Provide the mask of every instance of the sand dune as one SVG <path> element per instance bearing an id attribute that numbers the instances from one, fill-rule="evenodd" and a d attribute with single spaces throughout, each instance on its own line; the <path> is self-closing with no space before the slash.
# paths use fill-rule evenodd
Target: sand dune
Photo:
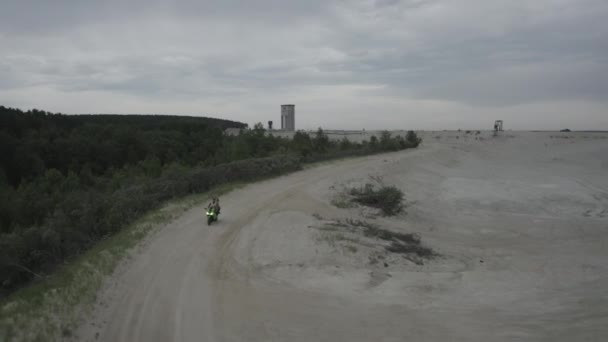
<path id="1" fill-rule="evenodd" d="M 247 186 L 222 197 L 222 215 L 218 224 L 207 227 L 200 207 L 191 210 L 156 234 L 142 251 L 120 269 L 100 295 L 95 315 L 84 322 L 77 334 L 81 340 L 119 341 L 590 341 L 608 340 L 608 133 L 504 132 L 494 138 L 490 132 L 422 132 L 424 142 L 419 149 L 329 163 L 279 178 Z M 397 254 L 385 253 L 379 242 L 323 230 L 326 223 L 349 217 L 369 221 L 391 231 L 418 233 L 424 244 L 441 255 L 420 265 Z M 361 208 L 340 209 L 331 204 L 343 187 L 365 183 L 370 176 L 382 176 L 385 183 L 403 189 L 406 199 L 405 213 L 394 217 L 370 217 L 370 212 Z"/>

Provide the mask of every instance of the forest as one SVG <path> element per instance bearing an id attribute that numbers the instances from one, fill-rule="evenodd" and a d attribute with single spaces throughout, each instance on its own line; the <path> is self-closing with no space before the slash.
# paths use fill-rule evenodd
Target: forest
<path id="1" fill-rule="evenodd" d="M 170 199 L 194 193 L 205 192 L 221 184 L 252 181 L 299 170 L 304 163 L 350 156 L 358 156 L 417 147 L 421 141 L 412 130 L 405 137 L 393 136 L 386 131 L 361 143 L 354 143 L 346 139 L 339 141 L 330 140 L 321 128 L 312 136 L 299 130 L 291 139 L 275 137 L 258 123 L 251 129 L 241 122 L 202 117 L 156 115 L 66 115 L 36 110 L 25 111 L 0 106 L 0 297 L 32 281 L 43 277 L 55 268 Z M 241 134 L 234 136 L 223 134 L 226 128 L 241 128 Z"/>

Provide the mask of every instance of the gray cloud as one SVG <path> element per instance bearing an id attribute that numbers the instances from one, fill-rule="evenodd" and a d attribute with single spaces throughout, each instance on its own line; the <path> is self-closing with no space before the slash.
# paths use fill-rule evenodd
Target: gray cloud
<path id="1" fill-rule="evenodd" d="M 50 110 L 70 112 L 96 112 L 95 106 L 118 112 L 159 108 L 166 112 L 169 103 L 176 112 L 198 107 L 216 112 L 228 109 L 233 118 L 248 121 L 260 116 L 254 112 L 274 108 L 281 102 L 299 101 L 303 107 L 317 110 L 301 122 L 321 126 L 329 114 L 342 113 L 364 120 L 367 111 L 427 111 L 431 102 L 435 113 L 496 109 L 530 107 L 542 103 L 553 112 L 557 103 L 590 103 L 598 118 L 605 112 L 608 89 L 608 23 L 608 3 L 601 0 L 550 0 L 526 1 L 440 0 L 282 1 L 278 0 L 250 1 L 78 1 L 62 0 L 52 1 L 5 0 L 0 11 L 0 102 L 14 106 L 48 108 L 47 103 L 65 103 Z M 85 93 L 92 98 L 85 107 L 73 98 Z M 55 98 L 26 96 L 32 92 L 39 92 Z M 420 126 L 431 123 L 421 113 Z M 110 108 L 106 102 L 113 97 L 117 99 Z M 322 106 L 323 101 L 333 100 L 332 106 Z"/>

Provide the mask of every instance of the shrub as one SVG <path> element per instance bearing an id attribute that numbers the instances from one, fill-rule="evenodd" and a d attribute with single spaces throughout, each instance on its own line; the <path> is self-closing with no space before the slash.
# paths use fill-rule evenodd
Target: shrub
<path id="1" fill-rule="evenodd" d="M 415 132 L 410 130 L 410 131 L 407 132 L 406 137 L 406 142 L 411 146 L 409 147 L 416 147 L 421 143 L 422 139 L 418 137 L 416 133 Z"/>
<path id="2" fill-rule="evenodd" d="M 328 136 L 323 132 L 322 128 L 319 127 L 312 142 L 315 151 L 323 153 L 327 151 L 331 144 L 330 143 Z"/>
<path id="3" fill-rule="evenodd" d="M 380 137 L 379 144 L 381 149 L 387 151 L 396 150 L 399 148 L 398 143 L 397 141 L 393 139 L 390 132 L 388 131 L 382 131 L 380 135 Z"/>
<path id="4" fill-rule="evenodd" d="M 371 150 L 376 150 L 378 147 L 378 140 L 376 136 L 371 136 L 369 143 L 369 146 Z"/>
<path id="5" fill-rule="evenodd" d="M 302 131 L 297 131 L 294 135 L 291 142 L 291 148 L 298 153 L 304 157 L 309 156 L 312 152 L 313 148 L 313 144 L 311 139 L 309 135 Z"/>
<path id="6" fill-rule="evenodd" d="M 354 188 L 350 190 L 350 195 L 353 196 L 352 201 L 363 205 L 380 209 L 386 216 L 394 215 L 400 212 L 403 208 L 402 202 L 404 197 L 403 192 L 394 186 L 382 186 L 376 190 L 373 184 L 368 183 L 360 188 Z"/>

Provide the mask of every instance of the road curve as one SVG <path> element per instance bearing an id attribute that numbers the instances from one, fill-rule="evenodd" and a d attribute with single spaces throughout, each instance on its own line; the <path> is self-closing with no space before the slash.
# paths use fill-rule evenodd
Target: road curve
<path id="1" fill-rule="evenodd" d="M 381 155 L 344 161 L 307 170 L 290 175 L 251 185 L 222 197 L 222 214 L 218 223 L 210 227 L 206 226 L 202 208 L 194 208 L 164 228 L 128 266 L 128 270 L 122 273 L 100 301 L 104 304 L 97 317 L 81 331 L 83 339 L 92 335 L 103 341 L 169 341 L 272 340 L 277 336 L 288 336 L 292 340 L 297 340 L 300 331 L 302 340 L 329 338 L 323 328 L 327 323 L 323 317 L 331 314 L 331 310 L 340 311 L 352 306 L 319 294 L 271 285 L 257 287 L 249 279 L 254 271 L 246 265 L 237 265 L 232 256 L 235 239 L 258 216 L 268 214 L 268 209 L 277 207 L 301 196 L 306 188 L 323 180 L 381 161 Z M 337 334 L 344 335 L 344 326 L 357 326 L 357 315 L 351 312 L 340 319 L 341 323 L 333 328 Z M 292 328 L 294 335 L 273 335 L 273 325 L 282 325 L 292 317 L 297 326 Z M 311 319 L 317 321 L 318 327 L 310 330 Z M 260 322 L 260 318 L 270 312 L 267 322 Z M 308 197 L 313 209 L 316 201 Z"/>

